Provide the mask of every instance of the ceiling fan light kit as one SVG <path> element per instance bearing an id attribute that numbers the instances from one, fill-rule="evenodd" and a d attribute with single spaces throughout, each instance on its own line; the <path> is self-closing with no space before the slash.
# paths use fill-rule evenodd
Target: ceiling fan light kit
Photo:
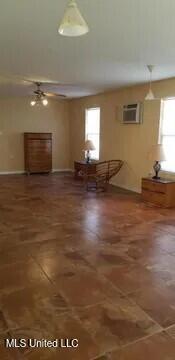
<path id="1" fill-rule="evenodd" d="M 89 32 L 89 30 L 88 26 L 79 9 L 75 0 L 70 0 L 67 7 L 60 25 L 58 31 L 60 35 L 71 37 L 75 37 L 84 35 Z"/>
<path id="2" fill-rule="evenodd" d="M 42 103 L 43 106 L 47 106 L 48 104 L 48 100 L 46 99 L 40 100 L 42 99 L 37 99 L 39 100 L 32 100 L 30 104 L 31 104 L 32 107 L 36 105 L 37 106 L 41 105 Z"/>
<path id="3" fill-rule="evenodd" d="M 36 83 L 37 89 L 38 90 L 34 91 L 35 96 L 34 100 L 31 101 L 30 104 L 33 108 L 36 105 L 37 106 L 41 105 L 46 106 L 48 105 L 48 101 L 46 97 L 46 94 L 40 89 L 41 83 Z"/>
<path id="4" fill-rule="evenodd" d="M 31 106 L 35 106 L 36 102 L 37 101 L 33 100 L 30 102 Z"/>
<path id="5" fill-rule="evenodd" d="M 48 104 L 48 100 L 46 98 L 42 100 L 42 104 L 45 106 L 49 105 Z"/>
<path id="6" fill-rule="evenodd" d="M 154 94 L 152 90 L 152 75 L 154 67 L 153 65 L 147 65 L 148 70 L 150 74 L 150 83 L 149 90 L 145 98 L 145 100 L 155 100 L 155 98 Z"/>

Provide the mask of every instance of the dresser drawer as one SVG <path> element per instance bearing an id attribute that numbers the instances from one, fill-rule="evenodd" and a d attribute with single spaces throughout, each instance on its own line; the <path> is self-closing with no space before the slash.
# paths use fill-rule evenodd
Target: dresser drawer
<path id="1" fill-rule="evenodd" d="M 153 203 L 160 206 L 166 206 L 166 194 L 159 192 L 155 192 L 147 190 L 144 190 L 143 188 L 142 193 L 142 199 L 147 202 Z"/>
<path id="2" fill-rule="evenodd" d="M 82 162 L 76 162 L 75 160 L 74 164 L 75 174 L 75 178 L 81 180 L 83 179 L 83 174 L 95 174 L 96 172 L 96 163 L 90 162 L 88 165 L 85 161 L 84 163 Z"/>
<path id="3" fill-rule="evenodd" d="M 153 192 L 165 194 L 166 192 L 166 184 L 156 182 L 152 181 L 142 180 L 142 189 L 145 190 L 150 190 L 148 191 Z"/>
<path id="4" fill-rule="evenodd" d="M 41 162 L 40 161 L 36 161 L 30 162 L 28 163 L 29 169 L 31 172 L 34 171 L 39 172 L 43 170 L 46 170 L 51 171 L 52 167 L 52 165 L 51 161 L 46 161 L 48 160 Z"/>
<path id="5" fill-rule="evenodd" d="M 34 139 L 38 140 L 36 139 L 40 140 L 43 139 L 48 140 L 46 139 L 51 140 L 52 140 L 52 133 L 24 133 L 24 136 L 27 141 L 30 140 Z"/>

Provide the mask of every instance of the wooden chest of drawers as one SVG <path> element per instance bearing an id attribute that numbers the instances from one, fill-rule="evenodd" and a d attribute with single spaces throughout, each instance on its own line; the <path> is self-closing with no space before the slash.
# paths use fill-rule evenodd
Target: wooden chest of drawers
<path id="1" fill-rule="evenodd" d="M 50 172 L 52 169 L 52 134 L 50 133 L 24 133 L 24 143 L 25 165 L 25 170 L 28 174 L 33 173 L 43 173 Z"/>
<path id="2" fill-rule="evenodd" d="M 166 207 L 175 207 L 175 181 L 164 179 L 157 180 L 150 178 L 143 178 L 142 181 L 142 198 L 143 200 L 154 204 L 159 206 Z"/>

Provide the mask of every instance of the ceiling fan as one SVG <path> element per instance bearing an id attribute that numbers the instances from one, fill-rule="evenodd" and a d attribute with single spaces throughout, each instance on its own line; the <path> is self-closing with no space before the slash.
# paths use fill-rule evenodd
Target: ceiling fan
<path id="1" fill-rule="evenodd" d="M 33 106 L 41 104 L 47 107 L 48 103 L 47 97 L 57 97 L 63 99 L 67 98 L 67 96 L 63 94 L 57 93 L 58 89 L 57 87 L 61 87 L 63 89 L 73 85 L 71 84 L 64 84 L 56 81 L 44 80 L 45 81 L 38 79 L 37 80 L 28 78 L 27 77 L 23 77 L 19 75 L 5 74 L 1 75 L 0 73 L 0 83 L 5 82 L 10 83 L 8 84 L 18 85 L 28 87 L 30 83 L 30 86 L 29 91 L 33 93 L 34 97 L 31 102 L 31 106 Z M 31 89 L 31 87 L 35 86 L 35 90 Z M 44 91 L 43 89 L 44 86 Z"/>
<path id="2" fill-rule="evenodd" d="M 44 83 L 38 82 L 34 82 L 34 83 L 36 86 L 36 90 L 34 92 L 34 99 L 30 102 L 31 106 L 40 105 L 46 106 L 48 105 L 48 101 L 47 97 L 53 97 L 57 96 L 62 98 L 66 98 L 66 96 L 62 94 L 56 94 L 52 92 L 43 92 L 45 91 L 41 90 L 41 86 L 45 84 Z M 28 82 L 32 82 L 33 81 L 27 80 Z M 48 83 L 47 84 L 48 86 Z"/>

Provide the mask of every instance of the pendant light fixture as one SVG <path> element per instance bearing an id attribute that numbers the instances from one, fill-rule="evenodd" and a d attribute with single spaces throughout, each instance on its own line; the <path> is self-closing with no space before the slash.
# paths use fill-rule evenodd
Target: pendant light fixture
<path id="1" fill-rule="evenodd" d="M 78 8 L 77 4 L 75 0 L 70 0 L 67 7 L 62 20 L 60 26 L 58 30 L 59 34 L 64 35 L 62 36 L 75 37 L 80 36 L 85 34 L 88 33 L 89 29 L 87 24 L 80 12 Z"/>
<path id="2" fill-rule="evenodd" d="M 145 100 L 154 100 L 155 98 L 154 94 L 152 90 L 152 75 L 154 67 L 153 65 L 147 65 L 148 70 L 150 74 L 150 81 L 149 90 L 145 98 Z"/>

